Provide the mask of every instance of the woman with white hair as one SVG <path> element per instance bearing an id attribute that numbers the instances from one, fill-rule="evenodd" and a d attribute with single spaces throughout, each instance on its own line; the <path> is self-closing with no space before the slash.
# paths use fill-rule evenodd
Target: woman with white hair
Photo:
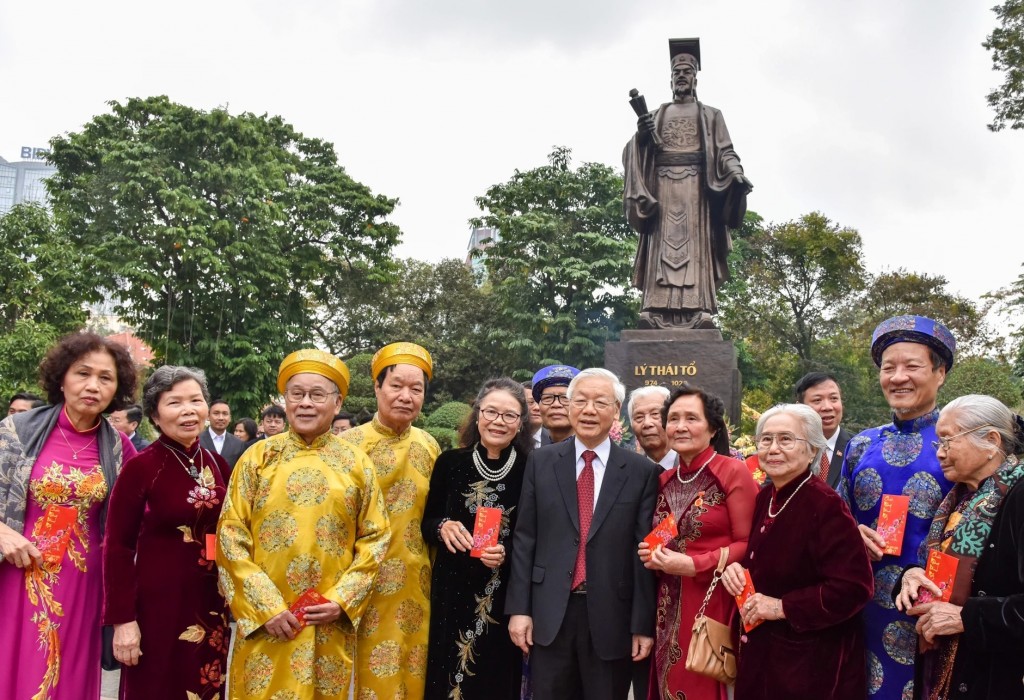
<path id="1" fill-rule="evenodd" d="M 755 591 L 738 610 L 749 631 L 741 637 L 735 697 L 745 700 L 785 698 L 789 700 L 862 700 L 867 696 L 863 627 L 859 614 L 873 593 L 872 571 L 857 526 L 844 502 L 823 480 L 813 478 L 812 468 L 826 444 L 819 415 L 806 405 L 789 404 L 772 407 L 758 421 L 755 440 L 761 467 L 773 482 L 758 493 L 745 559 L 728 567 L 721 581 L 730 594 L 739 595 L 744 589 L 748 573 Z"/>
<path id="2" fill-rule="evenodd" d="M 906 568 L 894 591 L 895 606 L 917 617 L 916 631 L 920 634 L 913 697 L 933 699 L 957 698 L 1014 700 L 1024 698 L 1024 580 L 1024 547 L 1021 539 L 1024 529 L 1024 467 L 1015 456 L 1024 445 L 1019 419 L 997 399 L 982 395 L 967 395 L 950 402 L 941 412 L 936 427 L 935 449 L 945 477 L 955 484 L 935 513 L 919 563 L 924 565 L 928 552 L 938 551 L 955 558 L 958 562 L 949 600 L 926 602 L 922 594 L 926 589 L 934 599 L 941 596 L 940 587 L 927 578 L 921 565 Z"/>

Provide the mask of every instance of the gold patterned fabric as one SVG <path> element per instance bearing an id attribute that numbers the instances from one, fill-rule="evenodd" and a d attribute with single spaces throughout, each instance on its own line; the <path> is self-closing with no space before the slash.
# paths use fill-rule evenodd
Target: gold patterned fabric
<path id="1" fill-rule="evenodd" d="M 426 432 L 414 427 L 399 435 L 386 428 L 375 415 L 372 422 L 344 432 L 339 437 L 365 451 L 372 461 L 386 502 L 393 535 L 358 633 L 357 647 L 356 700 L 422 699 L 424 693 L 428 642 L 431 568 L 429 553 L 421 534 L 421 522 L 434 463 L 440 451 L 437 442 Z"/>
<path id="2" fill-rule="evenodd" d="M 255 443 L 241 458 L 233 471 L 218 528 L 219 586 L 238 624 L 230 671 L 231 698 L 287 698 L 291 700 L 346 698 L 352 674 L 356 640 L 355 630 L 366 613 L 370 593 L 388 549 L 391 533 L 383 495 L 368 456 L 327 432 L 308 445 L 291 431 Z M 344 614 L 331 625 L 307 626 L 291 641 L 281 642 L 267 634 L 262 625 L 285 609 L 310 587 L 341 606 Z"/>

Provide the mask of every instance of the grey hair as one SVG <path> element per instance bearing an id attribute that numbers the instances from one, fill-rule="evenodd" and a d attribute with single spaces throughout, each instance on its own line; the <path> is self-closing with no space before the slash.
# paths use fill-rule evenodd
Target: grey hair
<path id="1" fill-rule="evenodd" d="M 637 400 L 646 397 L 656 395 L 660 397 L 663 403 L 669 398 L 670 392 L 666 387 L 660 386 L 643 386 L 632 391 L 629 396 L 629 400 L 627 406 L 627 419 L 631 419 L 635 402 Z"/>
<path id="2" fill-rule="evenodd" d="M 210 398 L 205 372 L 201 369 L 183 366 L 165 365 L 156 369 L 146 381 L 143 390 L 143 411 L 150 420 L 156 413 L 160 397 L 176 385 L 184 381 L 193 380 L 199 384 L 205 401 L 209 404 Z"/>
<path id="3" fill-rule="evenodd" d="M 821 418 L 811 407 L 804 404 L 777 404 L 764 412 L 758 420 L 755 433 L 758 437 L 762 434 L 764 425 L 769 418 L 782 414 L 789 414 L 796 418 L 803 427 L 803 436 L 814 452 L 815 458 L 810 465 L 813 473 L 819 473 L 821 457 L 827 447 L 827 441 L 823 433 Z"/>
<path id="4" fill-rule="evenodd" d="M 1013 412 L 1000 401 L 988 395 L 972 394 L 955 398 L 943 408 L 940 415 L 950 416 L 962 431 L 970 431 L 965 436 L 979 449 L 988 449 L 994 446 L 979 435 L 982 428 L 990 427 L 1000 435 L 1000 444 L 995 446 L 1006 455 L 1015 454 L 1020 451 L 1021 446 L 1015 432 L 1016 423 Z"/>
<path id="5" fill-rule="evenodd" d="M 617 402 L 621 405 L 625 400 L 626 391 L 624 385 L 614 373 L 602 368 L 589 368 L 583 370 L 572 379 L 567 389 L 566 395 L 571 400 L 575 388 L 579 381 L 588 378 L 598 378 L 606 380 L 612 383 L 615 397 Z"/>

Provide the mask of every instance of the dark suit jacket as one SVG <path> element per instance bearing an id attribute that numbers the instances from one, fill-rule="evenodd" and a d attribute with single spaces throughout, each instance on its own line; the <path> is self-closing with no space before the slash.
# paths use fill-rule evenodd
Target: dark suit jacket
<path id="1" fill-rule="evenodd" d="M 133 446 L 140 452 L 151 444 L 149 441 L 145 439 L 136 431 L 130 438 Z"/>
<path id="2" fill-rule="evenodd" d="M 245 450 L 245 444 L 231 433 L 226 431 L 223 447 L 220 454 L 228 465 L 229 469 L 228 473 L 224 474 L 225 482 L 229 478 L 230 472 L 234 467 L 237 461 Z M 202 431 L 200 438 L 200 442 L 201 446 L 212 452 L 217 453 L 209 429 Z"/>
<path id="3" fill-rule="evenodd" d="M 655 609 L 655 576 L 641 565 L 636 546 L 651 530 L 660 468 L 643 456 L 612 445 L 587 540 L 587 603 L 593 644 L 599 657 L 607 661 L 631 656 L 632 634 L 654 637 Z M 533 616 L 533 642 L 544 646 L 551 644 L 561 627 L 569 599 L 580 533 L 577 501 L 575 439 L 535 450 L 527 460 L 512 551 L 512 569 L 504 613 Z"/>
<path id="4" fill-rule="evenodd" d="M 828 485 L 834 489 L 836 489 L 842 470 L 847 445 L 853 435 L 840 426 L 835 448 L 830 464 L 829 475 L 827 481 Z"/>

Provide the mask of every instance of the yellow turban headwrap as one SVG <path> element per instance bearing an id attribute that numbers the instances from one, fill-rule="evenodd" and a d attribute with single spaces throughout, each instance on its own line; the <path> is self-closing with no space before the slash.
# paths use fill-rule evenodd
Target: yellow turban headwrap
<path id="1" fill-rule="evenodd" d="M 311 373 L 325 377 L 336 384 L 342 399 L 346 397 L 349 385 L 350 375 L 348 368 L 341 360 L 329 353 L 316 349 L 303 349 L 292 353 L 285 358 L 280 365 L 277 383 L 277 387 L 280 393 L 285 393 L 287 381 L 294 376 L 301 373 Z"/>
<path id="2" fill-rule="evenodd" d="M 371 376 L 375 378 L 387 367 L 399 364 L 407 364 L 415 366 L 421 369 L 426 373 L 428 380 L 432 379 L 432 359 L 430 354 L 424 347 L 408 342 L 398 342 L 387 345 L 376 352 L 371 361 Z"/>

